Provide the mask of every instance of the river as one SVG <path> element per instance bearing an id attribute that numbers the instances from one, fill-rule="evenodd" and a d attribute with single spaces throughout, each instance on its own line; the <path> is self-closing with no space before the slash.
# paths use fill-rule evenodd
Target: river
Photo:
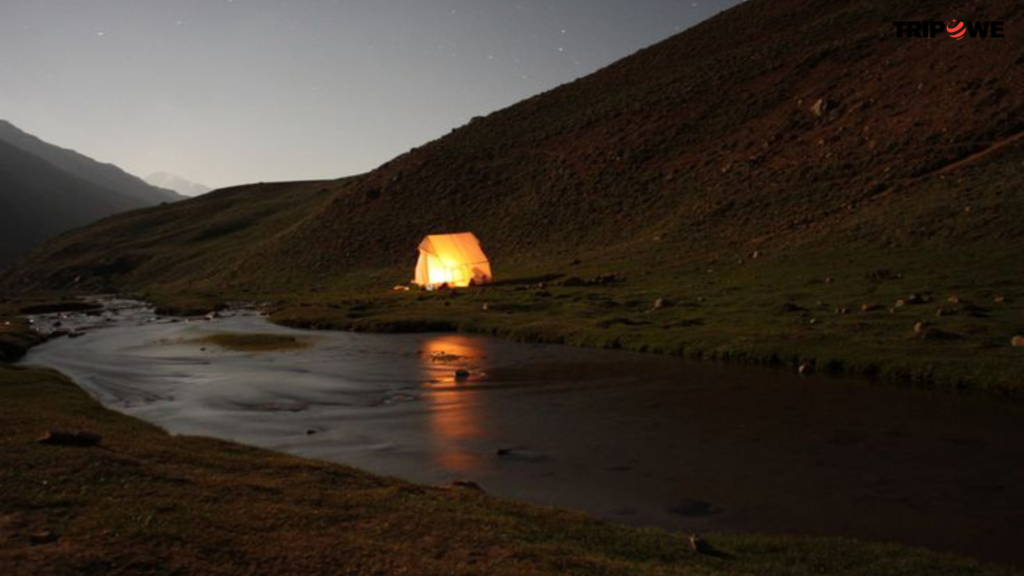
<path id="1" fill-rule="evenodd" d="M 621 352 L 513 343 L 493 338 L 456 334 L 381 335 L 299 330 L 277 326 L 250 312 L 207 321 L 162 318 L 137 303 L 118 301 L 100 315 L 36 316 L 36 325 L 88 328 L 77 338 L 57 338 L 31 350 L 22 363 L 52 367 L 67 374 L 106 406 L 162 426 L 171 433 L 210 436 L 345 464 L 422 483 L 473 480 L 493 495 L 581 510 L 614 522 L 692 531 L 748 531 L 845 536 L 911 544 L 1003 562 L 1024 564 L 1024 407 L 1020 403 L 877 384 L 852 378 L 802 377 L 784 370 L 720 365 Z M 255 353 L 223 350 L 199 340 L 215 333 L 265 333 L 291 335 L 308 344 L 306 349 Z M 469 378 L 455 378 L 455 370 L 468 370 Z"/>

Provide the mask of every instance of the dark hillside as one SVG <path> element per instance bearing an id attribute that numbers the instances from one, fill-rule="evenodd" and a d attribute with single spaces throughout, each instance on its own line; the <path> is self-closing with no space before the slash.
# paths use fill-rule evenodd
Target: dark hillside
<path id="1" fill-rule="evenodd" d="M 994 221 L 981 229 L 970 223 L 960 226 L 943 217 L 969 188 L 987 188 L 987 169 L 970 182 L 946 182 L 973 166 L 1016 162 L 1024 123 L 1023 46 L 1012 38 L 1024 8 L 1010 0 L 969 7 L 953 2 L 822 1 L 751 1 L 588 77 L 468 124 L 446 137 L 403 155 L 346 187 L 325 183 L 335 196 L 305 223 L 222 271 L 216 279 L 268 285 L 288 279 L 314 280 L 363 269 L 408 265 L 411 247 L 426 232 L 473 229 L 499 261 L 561 260 L 639 239 L 639 247 L 656 241 L 677 253 L 701 257 L 852 241 L 874 249 L 912 242 L 942 243 L 1019 238 L 1020 200 L 986 189 L 982 203 L 998 209 L 971 217 Z M 895 38 L 893 20 L 932 19 L 962 11 L 972 18 L 1006 20 L 1009 38 L 965 41 Z M 47 283 L 47 268 L 61 263 L 44 253 L 20 273 L 29 283 Z M 917 205 L 915 212 L 873 218 L 875 207 Z M 988 148 L 1005 144 L 999 154 L 985 155 Z M 132 279 L 145 283 L 145 269 Z M 959 170 L 942 171 L 968 159 Z"/>
<path id="2" fill-rule="evenodd" d="M 929 189 L 943 186 L 941 169 L 1019 135 L 1024 128 L 1024 76 L 1018 73 L 1024 51 L 1010 49 L 1013 40 L 958 43 L 945 38 L 913 40 L 894 38 L 892 20 L 922 18 L 943 10 L 932 2 L 890 9 L 882 2 L 751 2 L 583 80 L 469 124 L 452 135 L 399 158 L 364 178 L 352 193 L 340 195 L 322 215 L 291 238 L 288 249 L 327 242 L 333 249 L 308 253 L 303 269 L 332 271 L 344 266 L 377 266 L 406 251 L 425 230 L 475 229 L 500 259 L 557 255 L 570 259 L 577 251 L 656 237 L 677 250 L 707 254 L 829 242 L 829 231 L 865 214 L 874 203 L 942 204 Z M 925 213 L 922 218 L 883 221 L 865 231 L 864 246 L 885 247 L 897 241 L 886 236 L 911 228 L 926 239 L 948 224 Z M 1013 22 L 1021 17 L 1020 2 L 987 3 L 987 17 Z M 985 230 L 1002 234 L 1016 228 L 1007 220 Z M 1010 197 L 1001 197 L 1018 215 L 1020 204 Z M 980 156 L 978 163 L 1003 162 L 1001 157 Z"/>

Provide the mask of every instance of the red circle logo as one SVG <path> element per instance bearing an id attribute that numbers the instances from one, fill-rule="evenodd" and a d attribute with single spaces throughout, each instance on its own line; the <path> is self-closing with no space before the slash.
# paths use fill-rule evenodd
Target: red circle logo
<path id="1" fill-rule="evenodd" d="M 952 38 L 959 40 L 963 39 L 965 35 L 967 30 L 965 25 L 962 21 L 958 23 L 954 18 L 948 25 L 947 23 L 946 29 Z"/>

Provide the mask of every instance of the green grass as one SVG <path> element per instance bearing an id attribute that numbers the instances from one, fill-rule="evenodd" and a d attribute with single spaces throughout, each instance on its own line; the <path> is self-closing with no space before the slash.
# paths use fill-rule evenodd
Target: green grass
<path id="1" fill-rule="evenodd" d="M 1024 333 L 1024 288 L 1012 256 L 946 252 L 939 263 L 909 251 L 888 253 L 883 261 L 870 253 L 848 256 L 808 253 L 800 257 L 763 255 L 756 259 L 738 257 L 703 266 L 640 269 L 626 260 L 592 269 L 585 265 L 506 273 L 500 285 L 446 292 L 392 292 L 387 278 L 370 287 L 344 286 L 303 294 L 273 294 L 272 320 L 288 326 L 369 331 L 460 331 L 490 334 L 510 339 L 680 355 L 692 358 L 775 365 L 786 369 L 858 374 L 882 380 L 953 389 L 983 390 L 995 394 L 1020 395 L 1024 390 L 1024 349 L 1011 346 L 1013 336 Z M 579 287 L 567 277 L 589 278 L 608 271 L 622 274 L 622 282 Z M 914 333 L 918 322 L 928 325 L 924 334 Z M 655 300 L 662 299 L 667 305 L 655 310 Z M 539 287 L 541 276 L 550 279 Z"/>
<path id="2" fill-rule="evenodd" d="M 238 351 L 256 352 L 303 349 L 308 347 L 309 343 L 291 336 L 272 334 L 240 333 L 217 333 L 197 339 L 199 343 L 211 344 L 227 350 Z"/>
<path id="3" fill-rule="evenodd" d="M 28 320 L 24 317 L 19 315 L 20 304 L 0 303 L 0 363 L 7 362 L 14 362 L 26 353 L 28 349 L 44 340 L 42 336 L 32 331 Z"/>
<path id="4" fill-rule="evenodd" d="M 932 576 L 1011 574 L 1008 570 L 957 557 L 892 545 L 866 543 L 846 539 L 714 534 L 706 538 L 729 558 L 693 554 L 683 534 L 610 525 L 577 513 L 510 502 L 465 489 L 419 486 L 334 464 L 323 463 L 205 438 L 171 436 L 151 425 L 105 409 L 64 377 L 50 370 L 0 368 L 0 562 L 6 574 L 76 573 L 339 574 L 537 574 L 852 575 L 875 576 L 925 574 Z M 35 439 L 50 428 L 91 431 L 102 435 L 101 446 L 86 448 L 41 445 Z"/>

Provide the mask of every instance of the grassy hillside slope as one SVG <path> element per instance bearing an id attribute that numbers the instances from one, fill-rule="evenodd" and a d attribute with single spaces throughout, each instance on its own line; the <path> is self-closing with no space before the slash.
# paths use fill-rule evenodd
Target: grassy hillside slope
<path id="1" fill-rule="evenodd" d="M 179 205 L 115 218 L 51 242 L 12 272 L 2 285 L 12 293 L 54 289 L 135 291 L 163 301 L 257 297 L 281 301 L 281 321 L 364 328 L 456 327 L 565 342 L 785 363 L 1000 390 L 1024 389 L 1024 348 L 1011 347 L 1013 336 L 1024 333 L 1024 274 L 1016 250 L 1024 236 L 1024 177 L 1024 49 L 1012 37 L 1024 14 L 1020 2 L 1003 0 L 967 7 L 949 0 L 913 2 L 753 0 L 590 76 L 472 122 L 363 176 L 337 181 L 240 187 Z M 425 233 L 475 231 L 506 284 L 456 300 L 389 294 L 390 287 L 411 277 L 417 243 Z M 1004 20 L 1008 39 L 896 38 L 892 21 L 940 19 L 955 13 L 965 20 Z M 614 275 L 615 282 L 583 283 L 577 281 Z"/>

